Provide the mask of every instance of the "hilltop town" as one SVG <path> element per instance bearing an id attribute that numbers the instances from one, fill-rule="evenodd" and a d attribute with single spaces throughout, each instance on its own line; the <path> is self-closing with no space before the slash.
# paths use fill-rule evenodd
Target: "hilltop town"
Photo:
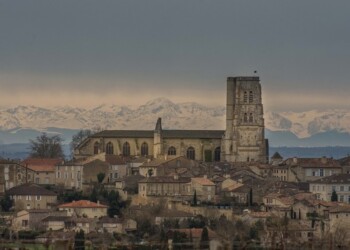
<path id="1" fill-rule="evenodd" d="M 74 157 L 69 160 L 58 157 L 29 157 L 24 160 L 0 159 L 0 191 L 1 201 L 0 224 L 1 246 L 32 249 L 35 245 L 55 249 L 294 249 L 316 248 L 323 249 L 345 248 L 349 245 L 350 213 L 350 157 L 336 159 L 324 157 L 316 158 L 284 157 L 278 152 L 268 152 L 269 146 L 264 134 L 264 117 L 260 79 L 256 77 L 227 77 L 226 130 L 163 130 L 161 117 L 156 121 L 154 130 L 105 130 L 90 134 L 80 140 L 74 148 Z"/>

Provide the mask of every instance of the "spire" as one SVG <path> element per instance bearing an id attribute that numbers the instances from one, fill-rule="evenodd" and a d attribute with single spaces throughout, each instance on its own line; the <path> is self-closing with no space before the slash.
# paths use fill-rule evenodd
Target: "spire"
<path id="1" fill-rule="evenodd" d="M 155 131 L 157 132 L 161 132 L 162 131 L 161 118 L 159 117 L 156 124 Z"/>

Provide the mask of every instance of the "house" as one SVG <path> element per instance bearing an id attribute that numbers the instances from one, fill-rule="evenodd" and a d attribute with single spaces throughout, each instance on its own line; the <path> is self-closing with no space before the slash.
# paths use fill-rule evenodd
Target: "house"
<path id="1" fill-rule="evenodd" d="M 283 216 L 287 215 L 290 211 L 290 209 L 294 202 L 294 198 L 288 195 L 284 195 L 279 193 L 269 193 L 263 197 L 263 201 L 266 211 L 271 211 L 276 212 L 279 216 Z"/>
<path id="2" fill-rule="evenodd" d="M 45 227 L 46 230 L 49 231 L 53 231 L 62 230 L 66 228 L 67 227 L 66 224 L 69 224 L 71 219 L 71 217 L 69 216 L 49 216 L 45 218 L 41 220 L 41 221 Z"/>
<path id="3" fill-rule="evenodd" d="M 72 231 L 78 232 L 81 230 L 83 230 L 85 234 L 89 233 L 93 231 L 96 231 L 97 227 L 97 218 L 92 218 L 76 217 L 72 217 L 71 220 L 71 226 L 69 229 Z"/>
<path id="4" fill-rule="evenodd" d="M 213 200 L 215 196 L 215 192 L 216 188 L 215 184 L 205 176 L 203 177 L 191 178 L 191 191 L 192 195 L 195 191 L 198 199 L 198 200 L 207 201 L 211 201 Z"/>
<path id="5" fill-rule="evenodd" d="M 109 170 L 107 176 L 107 182 L 113 183 L 118 179 L 127 176 L 127 162 L 125 158 L 121 156 L 111 155 L 105 155 L 105 160 L 109 165 Z"/>
<path id="6" fill-rule="evenodd" d="M 97 218 L 102 217 L 107 215 L 107 212 L 108 206 L 100 204 L 99 201 L 96 203 L 91 201 L 85 200 L 78 200 L 80 201 L 75 201 L 68 203 L 63 204 L 58 206 L 58 208 L 61 212 L 63 210 L 67 211 L 68 216 L 76 215 L 76 216 L 80 217 L 93 218 Z"/>
<path id="7" fill-rule="evenodd" d="M 317 199 L 327 201 L 331 201 L 331 197 L 334 190 L 335 191 L 337 195 L 338 201 L 343 202 L 350 203 L 350 174 L 337 174 L 330 176 L 326 177 L 310 182 L 309 191 L 317 195 Z"/>
<path id="8" fill-rule="evenodd" d="M 29 169 L 17 162 L 16 161 L 8 160 L 0 158 L 0 196 L 4 195 L 5 191 L 11 188 L 22 184 L 27 183 L 33 182 L 34 178 L 34 174 L 35 172 L 33 170 Z"/>
<path id="9" fill-rule="evenodd" d="M 119 233 L 119 234 L 123 233 L 123 223 L 122 219 L 116 218 L 111 218 L 106 216 L 101 218 L 100 217 L 99 223 L 101 226 L 102 232 L 115 233 Z"/>
<path id="10" fill-rule="evenodd" d="M 285 165 L 288 169 L 289 172 L 287 181 L 298 182 L 303 182 L 312 181 L 335 174 L 339 174 L 342 173 L 342 168 L 338 161 L 332 158 L 320 157 L 322 158 L 299 158 L 295 157 L 291 158 L 285 160 L 281 165 Z"/>
<path id="11" fill-rule="evenodd" d="M 11 198 L 14 202 L 15 210 L 32 209 L 50 209 L 55 205 L 57 201 L 57 194 L 36 184 L 30 183 L 26 183 L 28 184 L 23 184 L 12 188 L 7 191 L 7 193 Z"/>
<path id="12" fill-rule="evenodd" d="M 22 210 L 16 213 L 13 218 L 12 221 L 12 229 L 16 231 L 25 230 L 43 230 L 45 226 L 41 221 L 45 218 L 49 216 L 65 216 L 67 215 L 66 211 L 53 211 L 49 209 L 34 209 L 30 210 Z"/>
<path id="13" fill-rule="evenodd" d="M 124 200 L 127 200 L 129 197 L 129 195 L 133 195 L 138 193 L 138 182 L 143 179 L 144 179 L 144 176 L 138 175 L 129 175 L 131 176 L 126 176 L 122 178 L 115 180 L 115 190 L 118 191 L 119 196 Z"/>
<path id="14" fill-rule="evenodd" d="M 138 193 L 140 197 L 158 196 L 162 196 L 169 197 L 178 196 L 189 195 L 190 186 L 191 182 L 191 179 L 186 177 L 180 177 L 177 175 L 173 176 L 155 176 L 145 178 L 139 181 L 139 189 Z"/>
<path id="15" fill-rule="evenodd" d="M 275 152 L 271 158 L 270 162 L 273 166 L 277 166 L 283 162 L 283 157 L 278 153 L 280 152 Z"/>
<path id="16" fill-rule="evenodd" d="M 70 162 L 66 162 L 59 164 L 58 163 L 55 167 L 56 179 L 56 185 L 61 185 L 66 189 L 72 189 L 81 190 L 82 188 L 82 183 L 83 177 L 82 179 L 83 171 L 83 165 L 80 163 L 72 161 L 68 161 Z"/>
<path id="17" fill-rule="evenodd" d="M 340 230 L 344 230 L 348 231 L 350 227 L 350 205 L 340 205 L 330 208 L 329 212 L 329 216 L 330 228 L 331 232 L 335 233 Z"/>
<path id="18" fill-rule="evenodd" d="M 98 159 L 97 159 L 90 162 L 83 164 L 83 183 L 88 185 L 93 183 L 97 183 L 98 181 L 97 176 L 99 173 L 103 173 L 107 174 L 109 170 L 110 166 L 110 164 L 105 162 Z M 108 181 L 108 176 L 105 176 L 104 180 L 103 178 L 103 183 L 109 182 Z"/>
<path id="19" fill-rule="evenodd" d="M 55 181 L 56 176 L 55 171 L 55 166 L 63 162 L 63 160 L 59 158 L 28 158 L 22 162 L 21 165 L 23 165 L 35 172 L 34 181 L 34 183 L 38 184 L 55 185 Z"/>

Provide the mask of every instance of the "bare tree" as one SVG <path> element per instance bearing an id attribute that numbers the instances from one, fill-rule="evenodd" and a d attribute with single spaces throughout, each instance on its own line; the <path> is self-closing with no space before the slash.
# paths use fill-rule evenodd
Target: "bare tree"
<path id="1" fill-rule="evenodd" d="M 78 131 L 75 135 L 72 136 L 72 140 L 70 144 L 71 153 L 72 152 L 74 152 L 74 149 L 82 142 L 91 135 L 94 133 L 92 131 L 87 129 L 88 130 L 82 130 Z"/>
<path id="2" fill-rule="evenodd" d="M 45 133 L 43 133 L 39 136 L 37 136 L 35 140 L 30 140 L 30 155 L 31 157 L 44 158 L 63 158 L 64 156 L 62 148 L 62 139 L 59 135 L 49 136 Z"/>

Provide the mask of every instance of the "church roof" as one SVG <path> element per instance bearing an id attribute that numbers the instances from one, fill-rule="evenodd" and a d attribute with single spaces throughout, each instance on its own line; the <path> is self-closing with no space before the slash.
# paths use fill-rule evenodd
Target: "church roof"
<path id="1" fill-rule="evenodd" d="M 225 131 L 221 130 L 163 130 L 162 133 L 163 138 L 171 139 L 180 138 L 188 138 L 209 139 L 221 139 Z M 115 138 L 154 138 L 154 130 L 106 130 L 95 134 L 90 137 L 95 138 L 106 137 Z"/>

